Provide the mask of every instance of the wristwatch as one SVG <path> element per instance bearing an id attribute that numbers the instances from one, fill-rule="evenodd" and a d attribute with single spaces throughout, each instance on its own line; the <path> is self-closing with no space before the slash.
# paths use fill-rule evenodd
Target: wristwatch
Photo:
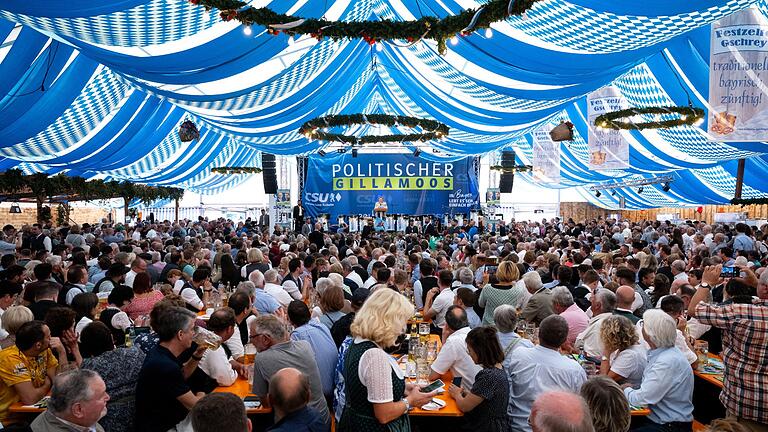
<path id="1" fill-rule="evenodd" d="M 703 281 L 700 285 L 699 283 L 699 287 L 709 289 L 711 289 L 711 287 L 708 283 L 704 282 Z"/>
<path id="2" fill-rule="evenodd" d="M 405 404 L 405 408 L 406 407 L 404 412 L 407 413 L 410 411 L 411 411 L 412 408 L 407 398 L 403 398 L 402 400 Z"/>

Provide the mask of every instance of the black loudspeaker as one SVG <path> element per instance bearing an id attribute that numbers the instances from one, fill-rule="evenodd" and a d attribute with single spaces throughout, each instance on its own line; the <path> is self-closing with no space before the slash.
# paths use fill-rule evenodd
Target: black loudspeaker
<path id="1" fill-rule="evenodd" d="M 265 194 L 276 194 L 278 188 L 276 174 L 276 165 L 275 156 L 272 154 L 262 153 L 262 170 L 264 190 Z"/>
<path id="2" fill-rule="evenodd" d="M 505 168 L 511 168 L 516 166 L 515 155 L 515 151 L 502 151 L 500 161 L 500 165 Z"/>
<path id="3" fill-rule="evenodd" d="M 499 189 L 500 193 L 511 193 L 513 188 L 514 177 L 514 173 L 502 173 L 500 177 L 499 185 Z"/>

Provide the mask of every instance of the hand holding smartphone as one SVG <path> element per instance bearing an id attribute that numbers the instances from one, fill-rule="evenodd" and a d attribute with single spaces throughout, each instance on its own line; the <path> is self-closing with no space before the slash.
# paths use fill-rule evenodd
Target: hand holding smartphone
<path id="1" fill-rule="evenodd" d="M 445 384 L 444 384 L 442 380 L 439 379 L 429 384 L 428 386 L 421 388 L 421 392 L 425 393 L 429 393 L 439 389 L 443 388 Z"/>

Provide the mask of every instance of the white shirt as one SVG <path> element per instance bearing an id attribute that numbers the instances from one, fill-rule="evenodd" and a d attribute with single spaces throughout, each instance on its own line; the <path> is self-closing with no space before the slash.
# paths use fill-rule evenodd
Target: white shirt
<path id="1" fill-rule="evenodd" d="M 6 339 L 9 335 L 7 331 L 0 325 L 0 336 L 0 340 Z M 1 325 L 2 319 L 2 315 L 4 314 L 5 310 L 1 308 L 0 309 L 0 323 Z"/>
<path id="2" fill-rule="evenodd" d="M 482 368 L 473 361 L 467 352 L 466 341 L 466 337 L 470 330 L 470 327 L 465 327 L 449 335 L 442 348 L 439 352 L 431 367 L 433 371 L 439 374 L 444 374 L 450 369 L 454 377 L 462 377 L 462 388 L 471 389 L 476 375 Z"/>
<path id="3" fill-rule="evenodd" d="M 431 308 L 436 314 L 433 320 L 435 325 L 441 328 L 445 326 L 445 315 L 448 308 L 454 303 L 455 293 L 450 289 L 445 287 L 434 299 Z"/>
<path id="4" fill-rule="evenodd" d="M 363 286 L 364 288 L 369 289 L 378 282 L 377 281 L 377 280 L 371 276 L 365 281 L 365 282 Z"/>
<path id="5" fill-rule="evenodd" d="M 271 296 L 282 306 L 286 308 L 293 299 L 289 293 L 281 286 L 273 283 L 265 283 L 264 291 Z"/>
<path id="6" fill-rule="evenodd" d="M 610 311 L 605 313 L 602 313 L 590 319 L 586 329 L 576 337 L 575 347 L 582 347 L 587 355 L 592 357 L 601 358 L 603 353 L 603 345 L 600 336 L 600 329 L 602 321 L 613 314 Z"/>
<path id="7" fill-rule="evenodd" d="M 229 386 L 233 384 L 237 378 L 237 373 L 232 367 L 223 348 L 221 347 L 215 350 L 209 349 L 205 351 L 199 363 L 199 368 L 210 377 L 216 380 L 220 386 Z"/>
<path id="8" fill-rule="evenodd" d="M 81 293 L 82 293 L 86 292 L 85 285 L 79 284 L 75 284 L 74 283 L 75 287 L 70 288 L 65 297 L 65 301 L 67 305 L 71 305 L 72 302 L 75 296 Z"/>
<path id="9" fill-rule="evenodd" d="M 230 350 L 231 354 L 231 358 L 236 360 L 244 356 L 245 353 L 243 344 L 241 338 L 241 334 L 239 326 L 235 326 L 235 331 L 233 335 L 228 340 L 224 342 Z M 248 318 L 246 321 L 248 322 Z"/>
<path id="10" fill-rule="evenodd" d="M 686 281 L 688 280 L 688 276 L 685 272 L 681 272 L 673 277 L 673 281 L 675 280 L 679 280 L 681 279 Z"/>
<path id="11" fill-rule="evenodd" d="M 136 276 L 138 273 L 131 269 L 126 275 L 124 285 L 128 286 L 132 288 L 133 288 L 133 284 Z"/>
<path id="12" fill-rule="evenodd" d="M 647 361 L 647 350 L 639 343 L 620 352 L 615 351 L 610 354 L 610 370 L 615 373 L 623 377 L 634 386 L 640 386 Z"/>
<path id="13" fill-rule="evenodd" d="M 75 328 L 75 332 L 78 339 L 78 343 L 80 340 L 80 335 L 83 329 L 91 323 L 94 321 L 84 315 L 77 323 Z"/>
<path id="14" fill-rule="evenodd" d="M 587 379 L 586 372 L 576 361 L 568 357 L 563 356 L 557 351 L 539 345 L 531 348 L 516 348 L 511 355 L 508 373 L 509 371 L 510 394 L 507 412 L 510 420 L 510 430 L 531 432 L 531 428 L 528 422 L 532 404 L 539 395 L 549 390 L 568 390 L 577 394 L 582 386 Z"/>
<path id="15" fill-rule="evenodd" d="M 136 230 L 135 229 L 131 236 L 132 240 L 136 241 L 140 241 L 141 239 L 141 235 L 140 231 Z"/>
<path id="16" fill-rule="evenodd" d="M 374 348 L 368 350 L 362 355 L 358 364 L 358 377 L 362 385 L 366 387 L 368 401 L 372 403 L 384 403 L 393 401 L 392 376 L 386 369 L 391 368 L 399 379 L 404 379 L 404 373 L 392 356 L 388 354 L 380 348 Z M 356 338 L 353 343 L 361 343 L 366 339 Z"/>
<path id="17" fill-rule="evenodd" d="M 301 300 L 303 299 L 301 291 L 296 283 L 292 280 L 286 280 L 282 285 L 283 289 L 295 300 Z"/>
<path id="18" fill-rule="evenodd" d="M 644 305 L 644 302 L 641 295 L 636 291 L 635 291 L 634 295 L 634 299 L 631 307 L 631 311 L 633 312 Z"/>
<path id="19" fill-rule="evenodd" d="M 684 355 L 689 364 L 694 362 L 698 359 L 696 353 L 691 350 L 688 346 L 686 342 L 685 337 L 681 331 L 677 328 L 676 333 L 675 347 L 679 349 Z M 637 334 L 642 336 L 643 320 L 639 320 L 636 325 Z M 644 338 L 640 336 L 640 343 L 642 344 L 646 351 L 650 351 L 650 346 Z"/>
<path id="20" fill-rule="evenodd" d="M 413 291 L 416 309 L 422 309 L 424 305 L 422 300 L 422 296 L 423 290 L 420 280 L 418 280 L 414 282 L 413 287 Z"/>
<path id="21" fill-rule="evenodd" d="M 198 296 L 194 289 L 188 287 L 181 290 L 179 294 L 186 303 L 191 306 L 196 308 L 198 310 L 203 310 L 205 306 L 202 300 Z"/>
<path id="22" fill-rule="evenodd" d="M 359 274 L 358 275 L 355 271 L 351 271 L 346 277 L 356 283 L 358 287 L 363 287 L 364 283 L 362 279 Z"/>

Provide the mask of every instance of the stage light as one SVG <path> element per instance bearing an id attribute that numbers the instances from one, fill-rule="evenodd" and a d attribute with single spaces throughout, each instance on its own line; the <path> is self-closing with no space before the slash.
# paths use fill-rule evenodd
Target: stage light
<path id="1" fill-rule="evenodd" d="M 485 37 L 487 38 L 491 38 L 493 36 L 493 32 L 491 28 L 490 27 L 485 30 Z"/>
<path id="2" fill-rule="evenodd" d="M 377 42 L 376 44 L 375 42 L 376 51 L 381 52 L 383 49 L 383 42 Z"/>
<path id="3" fill-rule="evenodd" d="M 418 148 L 416 148 L 413 153 L 414 158 L 415 157 L 419 157 L 421 153 L 421 150 Z"/>
<path id="4" fill-rule="evenodd" d="M 251 36 L 252 34 L 252 30 L 250 26 L 245 26 L 243 30 L 244 34 L 247 36 Z"/>
<path id="5" fill-rule="evenodd" d="M 595 197 L 599 198 L 601 196 L 601 192 L 599 190 L 595 192 Z"/>
<path id="6" fill-rule="evenodd" d="M 459 41 L 458 39 L 459 38 L 455 36 L 451 38 L 450 41 L 452 45 L 457 45 Z"/>
<path id="7" fill-rule="evenodd" d="M 336 151 L 340 154 L 342 154 L 346 153 L 347 149 L 344 147 L 340 148 Z"/>
<path id="8" fill-rule="evenodd" d="M 640 186 L 637 191 L 638 194 L 642 194 L 643 190 L 644 190 L 643 186 Z"/>
<path id="9" fill-rule="evenodd" d="M 671 190 L 670 183 L 668 182 L 664 182 L 666 183 L 662 183 L 662 190 L 665 192 L 669 192 L 670 188 Z"/>
<path id="10" fill-rule="evenodd" d="M 351 152 L 352 157 L 355 158 L 358 156 L 358 149 L 354 148 L 353 148 Z"/>
<path id="11" fill-rule="evenodd" d="M 612 196 L 616 196 L 616 192 L 617 194 L 616 190 L 612 190 L 611 195 Z"/>
<path id="12" fill-rule="evenodd" d="M 23 212 L 18 204 L 19 203 L 15 203 L 11 205 L 9 213 L 14 214 L 19 214 Z"/>
<path id="13" fill-rule="evenodd" d="M 318 154 L 322 157 L 324 157 L 326 154 L 327 153 L 323 150 L 321 148 L 318 152 Z"/>

